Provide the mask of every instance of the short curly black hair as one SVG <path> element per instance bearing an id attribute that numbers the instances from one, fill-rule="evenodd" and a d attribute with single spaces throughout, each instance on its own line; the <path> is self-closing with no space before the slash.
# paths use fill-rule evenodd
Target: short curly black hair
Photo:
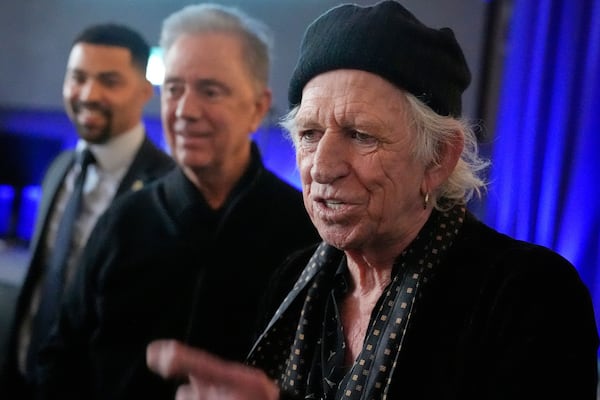
<path id="1" fill-rule="evenodd" d="M 126 26 L 112 23 L 105 23 L 91 26 L 82 31 L 73 41 L 73 46 L 79 43 L 83 43 L 122 47 L 128 49 L 131 54 L 133 63 L 141 72 L 145 74 L 146 68 L 150 53 L 150 47 L 147 41 L 136 31 Z"/>

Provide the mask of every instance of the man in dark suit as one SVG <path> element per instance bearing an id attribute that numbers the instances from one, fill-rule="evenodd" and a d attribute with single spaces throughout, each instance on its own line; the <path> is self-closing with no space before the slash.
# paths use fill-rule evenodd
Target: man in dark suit
<path id="1" fill-rule="evenodd" d="M 0 377 L 0 392 L 3 398 L 26 399 L 35 378 L 33 369 L 39 348 L 46 339 L 57 309 L 46 309 L 46 304 L 59 304 L 66 286 L 71 280 L 81 251 L 97 219 L 115 198 L 133 190 L 137 190 L 170 170 L 174 164 L 172 158 L 157 147 L 146 137 L 142 119 L 143 109 L 152 96 L 153 88 L 144 76 L 150 49 L 145 40 L 136 32 L 122 25 L 103 24 L 90 27 L 77 36 L 70 51 L 63 88 L 63 96 L 67 113 L 75 126 L 79 138 L 75 149 L 61 154 L 50 165 L 42 184 L 43 192 L 31 248 L 31 259 L 28 271 L 18 298 L 7 348 L 8 352 Z M 81 190 L 77 206 L 70 206 L 70 198 L 80 185 Z M 53 268 L 58 271 L 59 286 L 52 284 Z M 85 167 L 76 161 L 85 154 Z M 66 223 L 67 214 L 72 215 L 72 219 Z M 57 255 L 64 246 L 64 256 Z M 77 176 L 81 173 L 82 177 L 79 186 Z"/>

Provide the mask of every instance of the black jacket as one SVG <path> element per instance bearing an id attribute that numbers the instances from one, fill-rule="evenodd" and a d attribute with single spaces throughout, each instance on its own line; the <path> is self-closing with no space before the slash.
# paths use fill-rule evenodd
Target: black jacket
<path id="1" fill-rule="evenodd" d="M 521 400 L 544 399 L 596 400 L 598 337 L 591 300 L 588 292 L 572 265 L 559 255 L 542 247 L 512 239 L 491 229 L 468 214 L 465 222 L 446 258 L 438 267 L 434 277 L 421 293 L 403 343 L 403 349 L 393 377 L 388 399 L 432 400 Z M 291 260 L 274 276 L 269 293 L 268 307 L 272 313 L 292 287 L 311 254 L 313 249 L 299 255 L 297 261 Z M 282 314 L 280 320 L 292 327 L 304 300 L 303 290 Z M 277 341 L 277 333 L 269 332 L 269 341 Z"/>
<path id="2" fill-rule="evenodd" d="M 258 315 L 258 303 L 273 270 L 295 249 L 317 241 L 318 236 L 304 209 L 300 192 L 265 169 L 254 146 L 252 163 L 220 211 L 212 212 L 199 192 L 178 168 L 153 185 L 124 198 L 103 216 L 91 236 L 83 256 L 79 275 L 64 309 L 58 329 L 50 345 L 42 355 L 40 377 L 42 398 L 71 399 L 174 399 L 175 385 L 151 373 L 145 365 L 145 348 L 150 341 L 161 338 L 175 338 L 233 360 L 243 360 L 253 341 Z"/>

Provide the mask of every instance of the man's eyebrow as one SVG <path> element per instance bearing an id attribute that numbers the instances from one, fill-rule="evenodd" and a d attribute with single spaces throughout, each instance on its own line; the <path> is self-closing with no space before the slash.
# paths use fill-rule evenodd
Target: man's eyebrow
<path id="1" fill-rule="evenodd" d="M 67 67 L 67 72 L 73 74 L 86 74 L 86 71 L 79 68 L 77 68 Z"/>
<path id="2" fill-rule="evenodd" d="M 217 80 L 213 79 L 206 78 L 206 79 L 203 78 L 194 80 L 191 84 L 195 86 L 217 86 L 227 88 L 227 85 Z M 165 83 L 181 83 L 185 82 L 185 79 L 175 76 L 166 76 L 164 80 Z"/>
<path id="3" fill-rule="evenodd" d="M 118 71 L 114 70 L 102 71 L 93 74 L 83 69 L 77 68 L 69 68 L 68 67 L 67 72 L 71 74 L 88 75 L 95 76 L 103 78 L 110 77 L 108 78 L 116 77 L 120 77 L 123 75 Z"/>
<path id="4" fill-rule="evenodd" d="M 121 77 L 122 75 L 120 72 L 116 71 L 102 71 L 97 74 L 97 76 L 104 78 L 110 78 L 117 77 Z"/>
<path id="5" fill-rule="evenodd" d="M 183 79 L 179 78 L 180 77 L 170 76 L 165 76 L 164 83 L 164 84 L 171 83 L 179 83 L 183 82 Z"/>
<path id="6" fill-rule="evenodd" d="M 297 127 L 308 128 L 314 128 L 320 126 L 320 125 L 315 119 L 310 116 L 305 116 L 307 115 L 298 116 L 298 115 L 294 118 L 294 122 Z"/>

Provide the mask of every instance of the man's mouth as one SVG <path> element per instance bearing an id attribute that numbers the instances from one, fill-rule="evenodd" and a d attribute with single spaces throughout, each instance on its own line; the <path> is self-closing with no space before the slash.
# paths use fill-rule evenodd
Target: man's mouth
<path id="1" fill-rule="evenodd" d="M 334 210 L 338 210 L 345 204 L 341 201 L 337 200 L 322 200 L 321 202 L 328 208 Z"/>

